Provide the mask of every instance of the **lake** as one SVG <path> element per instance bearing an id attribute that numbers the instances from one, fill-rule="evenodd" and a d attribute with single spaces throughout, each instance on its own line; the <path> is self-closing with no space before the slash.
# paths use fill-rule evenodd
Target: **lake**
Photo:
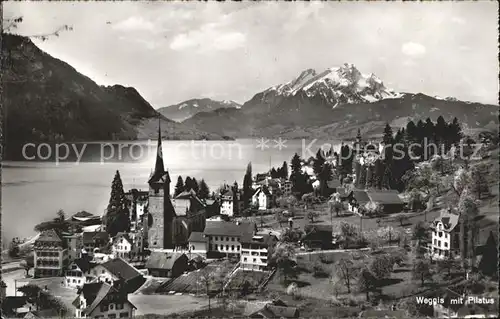
<path id="1" fill-rule="evenodd" d="M 101 216 L 108 204 L 111 188 L 111 184 L 116 170 L 120 171 L 125 191 L 134 188 L 146 190 L 148 177 L 154 166 L 157 150 L 153 147 L 153 151 L 145 154 L 134 162 L 83 162 L 65 163 L 25 161 L 21 162 L 3 162 L 2 201 L 2 214 L 3 236 L 7 242 L 13 237 L 26 237 L 35 234 L 33 227 L 38 223 L 53 217 L 60 208 L 68 215 L 84 210 Z M 178 177 L 192 176 L 198 180 L 205 179 L 212 192 L 223 183 L 233 184 L 236 180 L 241 187 L 247 164 L 251 161 L 253 173 L 267 172 L 272 166 L 279 167 L 286 160 L 288 164 L 295 152 L 304 158 L 311 156 L 325 143 L 329 142 L 333 144 L 334 149 L 338 151 L 339 143 L 332 141 L 300 140 L 284 141 L 280 146 L 279 141 L 271 140 L 263 144 L 251 139 L 244 139 L 233 141 L 163 141 L 163 155 L 165 167 L 169 172 L 172 180 L 170 189 L 172 193 Z"/>

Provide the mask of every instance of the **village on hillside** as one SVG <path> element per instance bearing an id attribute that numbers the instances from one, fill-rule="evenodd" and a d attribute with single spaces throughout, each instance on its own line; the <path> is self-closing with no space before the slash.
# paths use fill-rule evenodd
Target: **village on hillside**
<path id="1" fill-rule="evenodd" d="M 346 317 L 375 318 L 443 317 L 450 318 L 495 317 L 498 313 L 498 135 L 467 136 L 456 119 L 448 123 L 440 116 L 437 121 L 410 123 L 394 132 L 388 123 L 380 141 L 367 141 L 359 130 L 354 141 L 342 143 L 339 153 L 327 148 L 319 148 L 315 157 L 305 159 L 296 154 L 290 162 L 266 172 L 254 173 L 249 162 L 242 184 L 223 185 L 211 192 L 204 180 L 197 181 L 194 177 L 178 178 L 172 194 L 170 172 L 164 166 L 162 136 L 158 135 L 158 148 L 155 166 L 144 190 L 124 190 L 118 170 L 113 180 L 108 208 L 103 216 L 83 211 L 68 215 L 60 210 L 53 219 L 34 226 L 39 235 L 24 244 L 14 240 L 9 247 L 8 263 L 2 265 L 4 276 L 1 289 L 2 315 L 11 318 L 73 317 L 80 318 L 239 317 L 252 318 Z M 9 271 L 25 269 L 25 277 L 8 280 Z M 396 145 L 402 146 L 402 156 L 397 155 Z M 435 149 L 426 144 L 427 139 L 439 147 Z M 479 153 L 472 146 L 481 144 Z"/>

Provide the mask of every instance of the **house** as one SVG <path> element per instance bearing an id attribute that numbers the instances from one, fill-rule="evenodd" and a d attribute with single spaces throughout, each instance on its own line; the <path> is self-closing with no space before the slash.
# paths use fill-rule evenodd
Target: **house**
<path id="1" fill-rule="evenodd" d="M 145 268 L 148 269 L 149 274 L 154 277 L 163 277 L 174 278 L 179 276 L 183 274 L 188 268 L 188 257 L 183 253 L 170 253 L 155 251 L 157 252 L 152 252 L 146 263 Z"/>
<path id="2" fill-rule="evenodd" d="M 185 191 L 176 196 L 171 202 L 176 217 L 173 222 L 174 238 L 175 246 L 187 246 L 189 237 L 192 231 L 203 231 L 205 226 L 206 218 L 205 204 L 198 198 L 193 190 Z"/>
<path id="3" fill-rule="evenodd" d="M 90 270 L 96 265 L 87 258 L 80 258 L 72 261 L 68 267 L 65 273 L 65 278 L 64 280 L 66 287 L 73 288 L 77 288 L 82 287 L 86 283 L 91 282 L 95 277 L 91 276 Z"/>
<path id="4" fill-rule="evenodd" d="M 41 233 L 34 243 L 34 278 L 49 277 L 53 277 L 62 276 L 68 264 L 68 250 L 66 244 L 56 232 L 55 230 L 51 229 L 52 230 L 47 230 Z"/>
<path id="5" fill-rule="evenodd" d="M 431 235 L 430 252 L 435 259 L 443 259 L 449 256 L 455 256 L 459 254 L 460 246 L 460 238 L 459 215 L 455 214 L 448 210 L 443 210 L 438 218 L 436 218 L 431 225 L 432 233 Z"/>
<path id="6" fill-rule="evenodd" d="M 207 243 L 207 239 L 204 235 L 203 232 L 192 232 L 188 240 L 189 244 L 189 251 L 193 253 L 202 253 L 206 254 L 207 250 L 208 250 Z"/>
<path id="7" fill-rule="evenodd" d="M 240 238 L 241 246 L 240 269 L 247 270 L 262 271 L 267 269 L 269 259 L 272 255 L 276 244 L 279 240 L 274 236 L 269 234 L 263 235 L 254 235 L 251 233 L 246 233 Z"/>
<path id="8" fill-rule="evenodd" d="M 265 304 L 262 308 L 248 315 L 249 318 L 264 318 L 268 319 L 275 318 L 299 318 L 299 312 L 297 308 L 288 306 L 282 302 L 274 302 Z"/>
<path id="9" fill-rule="evenodd" d="M 370 202 L 370 198 L 368 196 L 367 192 L 364 190 L 359 190 L 355 189 L 357 190 L 352 190 L 347 196 L 346 198 L 348 211 L 352 212 L 353 213 L 359 213 L 360 208 L 365 206 L 366 204 Z"/>
<path id="10" fill-rule="evenodd" d="M 319 249 L 323 250 L 328 249 L 332 247 L 332 225 L 307 225 L 303 228 L 305 234 L 301 241 L 307 249 Z"/>
<path id="11" fill-rule="evenodd" d="M 402 212 L 405 206 L 404 202 L 400 199 L 398 191 L 394 190 L 368 190 L 366 192 L 369 198 L 371 203 L 373 203 L 380 207 L 380 212 L 387 214 L 397 213 Z"/>
<path id="12" fill-rule="evenodd" d="M 112 247 L 112 253 L 114 257 L 129 258 L 131 257 L 131 252 L 133 251 L 134 243 L 133 245 L 134 241 L 131 238 L 127 233 L 120 232 L 115 236 Z"/>
<path id="13" fill-rule="evenodd" d="M 205 229 L 203 233 L 207 241 L 208 252 L 216 252 L 231 255 L 235 255 L 239 257 L 241 250 L 241 239 L 244 234 L 255 234 L 257 228 L 255 223 L 244 223 L 236 222 L 236 223 L 225 221 L 207 221 Z"/>
<path id="14" fill-rule="evenodd" d="M 238 210 L 240 208 L 239 203 L 241 202 L 239 193 L 236 193 L 232 190 L 228 190 L 222 194 L 221 197 L 221 208 L 220 212 L 222 215 L 226 215 L 232 217 Z"/>
<path id="15" fill-rule="evenodd" d="M 140 272 L 134 267 L 130 264 L 124 260 L 120 258 L 115 258 L 104 263 L 96 265 L 91 271 L 91 275 L 98 278 L 99 281 L 106 282 L 110 284 L 117 280 L 122 279 L 124 280 L 124 289 L 129 293 L 131 293 L 138 289 L 144 282 L 145 280 Z"/>
<path id="16" fill-rule="evenodd" d="M 109 236 L 107 232 L 101 231 L 95 232 L 83 232 L 82 239 L 84 251 L 90 256 L 93 256 L 95 252 L 99 251 L 105 248 L 109 245 Z"/>
<path id="17" fill-rule="evenodd" d="M 118 280 L 117 282 L 110 284 L 104 282 L 88 283 L 78 290 L 78 295 L 72 303 L 76 309 L 75 313 L 77 318 L 133 318 L 136 307 L 128 300 L 127 293 Z"/>
<path id="18" fill-rule="evenodd" d="M 252 197 L 252 204 L 257 207 L 258 210 L 266 210 L 270 208 L 271 208 L 272 200 L 272 196 L 267 187 L 260 187 L 255 190 L 255 191 Z"/>
<path id="19" fill-rule="evenodd" d="M 62 235 L 63 239 L 66 243 L 68 248 L 68 258 L 70 262 L 76 259 L 81 257 L 81 251 L 83 247 L 82 233 L 75 233 L 77 234 L 72 234 Z"/>

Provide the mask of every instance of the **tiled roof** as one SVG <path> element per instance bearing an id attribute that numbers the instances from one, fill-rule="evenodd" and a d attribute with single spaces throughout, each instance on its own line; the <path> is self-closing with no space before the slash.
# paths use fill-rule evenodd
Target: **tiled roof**
<path id="1" fill-rule="evenodd" d="M 183 258 L 187 261 L 187 256 L 183 253 L 174 253 L 156 252 L 152 252 L 148 259 L 146 263 L 145 268 L 150 269 L 158 269 L 171 270 L 176 262 L 179 258 Z"/>
<path id="2" fill-rule="evenodd" d="M 89 260 L 85 258 L 78 258 L 73 261 L 78 267 L 81 271 L 86 272 L 88 272 L 92 267 L 93 266 Z"/>
<path id="3" fill-rule="evenodd" d="M 237 224 L 232 222 L 222 221 L 213 221 L 207 220 L 206 225 L 204 232 L 205 235 L 209 235 L 211 236 L 216 235 L 231 236 L 240 237 L 246 233 L 253 233 L 255 229 L 255 223 L 246 223 L 248 222 Z"/>
<path id="4" fill-rule="evenodd" d="M 368 191 L 366 192 L 369 198 L 372 202 L 383 204 L 403 204 L 403 202 L 399 196 L 397 191 Z"/>
<path id="5" fill-rule="evenodd" d="M 92 311 L 96 308 L 107 295 L 113 289 L 111 285 L 104 283 L 101 282 L 96 284 L 100 286 L 92 287 L 94 288 L 99 287 L 95 295 L 90 297 L 94 297 L 92 303 L 87 300 L 87 304 L 89 304 L 89 305 L 84 311 L 85 314 L 90 315 Z"/>
<path id="6" fill-rule="evenodd" d="M 271 194 L 268 188 L 266 187 L 260 187 L 256 189 L 253 195 L 253 196 L 257 196 L 260 192 L 264 192 L 265 195 L 270 196 L 271 196 Z"/>
<path id="7" fill-rule="evenodd" d="M 62 241 L 58 234 L 57 234 L 55 230 L 51 229 L 49 230 L 43 231 L 40 235 L 36 240 L 36 242 L 58 242 L 62 243 Z"/>
<path id="8" fill-rule="evenodd" d="M 137 277 L 142 276 L 140 272 L 134 267 L 130 264 L 120 258 L 116 258 L 106 262 L 100 265 L 117 277 L 122 277 L 126 282 Z"/>
<path id="9" fill-rule="evenodd" d="M 250 233 L 246 233 L 241 237 L 240 241 L 241 243 L 258 244 L 267 247 L 272 246 L 277 242 L 277 238 L 274 236 L 266 234 L 264 235 L 254 235 Z M 258 237 L 259 239 L 256 238 Z"/>
<path id="10" fill-rule="evenodd" d="M 191 232 L 190 236 L 189 237 L 188 242 L 205 242 L 208 240 L 203 236 L 203 232 Z"/>

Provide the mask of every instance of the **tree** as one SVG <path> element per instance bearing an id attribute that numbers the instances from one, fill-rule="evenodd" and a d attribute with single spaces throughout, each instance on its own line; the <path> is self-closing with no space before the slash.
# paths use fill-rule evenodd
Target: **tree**
<path id="1" fill-rule="evenodd" d="M 185 179 L 184 187 L 184 191 L 188 191 L 188 192 L 193 189 L 193 179 L 189 176 L 188 175 Z"/>
<path id="2" fill-rule="evenodd" d="M 303 235 L 303 233 L 301 230 L 297 229 L 287 228 L 281 235 L 280 240 L 281 242 L 286 243 L 296 243 L 300 241 Z"/>
<path id="3" fill-rule="evenodd" d="M 394 263 L 390 255 L 386 254 L 381 254 L 383 255 L 376 255 L 372 262 L 370 266 L 370 270 L 373 275 L 379 280 L 387 278 L 391 273 L 393 269 Z"/>
<path id="4" fill-rule="evenodd" d="M 392 128 L 390 126 L 387 122 L 383 132 L 383 141 L 384 145 L 393 145 L 394 141 Z"/>
<path id="5" fill-rule="evenodd" d="M 446 274 L 448 277 L 449 278 L 451 274 L 451 271 L 458 266 L 458 265 L 454 257 L 450 252 L 444 259 L 438 261 L 438 268 L 440 272 L 446 272 Z"/>
<path id="6" fill-rule="evenodd" d="M 323 149 L 318 149 L 316 156 L 313 163 L 313 170 L 315 175 L 318 177 L 323 169 L 323 166 L 325 163 L 326 162 L 324 154 L 322 150 Z"/>
<path id="7" fill-rule="evenodd" d="M 309 222 L 314 223 L 315 217 L 316 219 L 319 215 L 318 212 L 312 210 L 307 213 L 307 218 L 311 221 Z"/>
<path id="8" fill-rule="evenodd" d="M 442 115 L 437 118 L 436 124 L 434 128 L 435 134 L 435 140 L 436 144 L 440 145 L 446 143 L 445 135 L 447 127 L 447 124 Z"/>
<path id="9" fill-rule="evenodd" d="M 193 178 L 192 181 L 192 189 L 196 195 L 197 194 L 199 193 L 199 184 L 197 180 L 195 179 L 197 178 Z"/>
<path id="10" fill-rule="evenodd" d="M 486 164 L 482 163 L 471 167 L 470 175 L 470 187 L 472 191 L 476 194 L 476 199 L 481 199 L 483 194 L 489 194 L 489 186 L 486 177 L 489 173 L 489 168 Z"/>
<path id="11" fill-rule="evenodd" d="M 337 217 L 339 217 L 339 214 L 343 207 L 342 202 L 338 201 L 339 200 L 329 201 L 330 207 L 330 212 L 335 211 Z"/>
<path id="12" fill-rule="evenodd" d="M 281 272 L 285 283 L 286 283 L 288 279 L 295 278 L 297 277 L 297 273 L 293 259 L 295 255 L 295 248 L 290 244 L 281 243 L 283 244 L 278 245 L 275 250 L 272 256 L 272 263 L 276 265 Z"/>
<path id="13" fill-rule="evenodd" d="M 17 258 L 19 255 L 20 250 L 19 245 L 13 238 L 9 246 L 8 253 L 9 257 L 13 258 Z"/>
<path id="14" fill-rule="evenodd" d="M 425 259 L 415 259 L 413 267 L 413 278 L 421 281 L 421 286 L 423 286 L 426 277 L 430 277 L 432 275 L 430 267 L 429 261 Z"/>
<path id="15" fill-rule="evenodd" d="M 498 270 L 497 265 L 498 267 L 498 244 L 495 239 L 493 232 L 490 232 L 489 236 L 483 249 L 482 257 L 478 266 L 479 270 L 483 275 L 490 276 L 496 278 L 498 274 L 497 272 Z"/>
<path id="16" fill-rule="evenodd" d="M 429 237 L 429 233 L 427 228 L 424 226 L 423 222 L 418 222 L 415 226 L 413 232 L 413 239 L 417 240 L 417 253 L 420 257 L 421 256 L 422 248 L 423 248 L 423 244 L 428 241 Z"/>
<path id="17" fill-rule="evenodd" d="M 176 183 L 174 193 L 174 197 L 175 197 L 183 192 L 185 188 L 183 180 L 181 176 L 179 176 Z"/>
<path id="18" fill-rule="evenodd" d="M 26 276 L 27 278 L 29 274 L 29 270 L 34 267 L 34 254 L 29 254 L 31 255 L 26 256 L 24 260 L 21 262 L 20 266 L 24 268 L 26 272 Z"/>
<path id="19" fill-rule="evenodd" d="M 288 177 L 288 165 L 286 161 L 284 161 L 281 168 L 281 176 L 279 176 L 285 179 L 288 179 L 289 175 Z"/>
<path id="20" fill-rule="evenodd" d="M 354 281 L 357 277 L 358 273 L 358 269 L 354 262 L 352 256 L 351 256 L 340 259 L 336 264 L 336 275 L 339 280 L 344 284 L 346 288 L 348 293 L 351 293 L 351 289 Z"/>
<path id="21" fill-rule="evenodd" d="M 359 271 L 357 284 L 360 291 L 365 293 L 366 295 L 366 300 L 369 301 L 369 293 L 375 289 L 376 285 L 376 278 L 373 274 L 368 268 L 364 268 L 360 272 Z"/>
<path id="22" fill-rule="evenodd" d="M 461 225 L 460 232 L 461 242 L 460 240 L 461 248 L 461 256 L 464 261 L 468 257 L 471 267 L 475 267 L 475 253 L 476 236 L 478 229 L 476 224 L 476 220 L 479 213 L 479 203 L 471 194 L 467 187 L 461 194 L 458 204 L 458 210 L 460 213 L 460 221 Z"/>
<path id="23" fill-rule="evenodd" d="M 203 179 L 199 182 L 199 186 L 198 197 L 201 199 L 207 199 L 209 196 L 210 192 L 209 188 L 204 179 Z"/>
<path id="24" fill-rule="evenodd" d="M 117 170 L 114 177 L 111 188 L 111 193 L 109 202 L 106 214 L 106 231 L 113 237 L 119 232 L 128 232 L 130 228 L 129 211 L 128 212 L 127 202 L 123 188 L 123 184 L 120 175 L 119 171 Z"/>
<path id="25" fill-rule="evenodd" d="M 36 285 L 32 284 L 29 284 L 16 289 L 20 292 L 27 298 L 30 303 L 35 304 L 38 310 L 54 309 L 60 314 L 64 316 L 68 311 L 68 310 L 62 301 L 45 290 Z"/>
<path id="26" fill-rule="evenodd" d="M 243 192 L 244 208 L 249 208 L 251 196 L 253 191 L 252 186 L 252 166 L 250 161 L 247 166 L 246 172 L 244 176 L 243 185 Z"/>

